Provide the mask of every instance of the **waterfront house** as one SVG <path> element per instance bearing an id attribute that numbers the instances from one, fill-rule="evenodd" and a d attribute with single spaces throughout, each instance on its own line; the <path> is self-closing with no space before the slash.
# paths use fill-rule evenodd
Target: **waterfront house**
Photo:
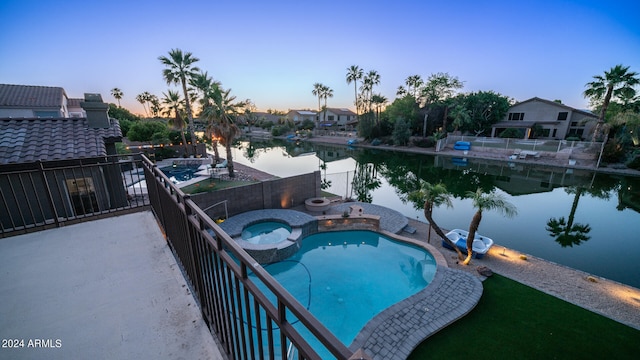
<path id="1" fill-rule="evenodd" d="M 597 115 L 585 110 L 576 109 L 558 102 L 536 97 L 517 103 L 510 107 L 508 112 L 504 119 L 492 126 L 491 137 L 498 137 L 505 130 L 511 128 L 521 129 L 524 133 L 524 139 L 533 138 L 536 127 L 539 131 L 535 137 L 542 139 L 550 139 L 563 140 L 569 138 L 578 138 L 582 140 L 586 138 L 592 130 L 598 119 Z"/>
<path id="2" fill-rule="evenodd" d="M 288 120 L 294 122 L 292 123 L 297 124 L 301 123 L 306 120 L 312 121 L 315 123 L 317 120 L 317 113 L 316 111 L 306 110 L 290 110 L 287 114 L 286 116 Z"/>

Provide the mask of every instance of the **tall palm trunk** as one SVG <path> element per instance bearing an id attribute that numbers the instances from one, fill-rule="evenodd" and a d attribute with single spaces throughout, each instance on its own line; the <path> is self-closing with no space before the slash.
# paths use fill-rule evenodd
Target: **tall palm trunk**
<path id="1" fill-rule="evenodd" d="M 218 141 L 216 140 L 212 140 L 212 145 L 214 153 L 214 159 L 216 163 L 217 164 L 220 160 L 220 156 L 218 148 Z"/>
<path id="2" fill-rule="evenodd" d="M 468 265 L 471 260 L 473 252 L 472 245 L 473 247 L 473 240 L 474 238 L 482 218 L 482 211 L 478 210 L 474 215 L 470 224 L 469 231 L 466 241 L 467 252 L 467 256 L 463 262 L 464 265 Z"/>
<path id="3" fill-rule="evenodd" d="M 234 169 L 234 165 L 232 155 L 231 147 L 231 143 L 229 142 L 228 141 L 226 145 L 225 143 L 226 153 L 227 166 L 229 173 L 229 177 L 233 178 L 234 176 L 235 178 Z"/>
<path id="4" fill-rule="evenodd" d="M 605 96 L 603 102 L 599 118 L 594 131 L 592 139 L 593 142 L 597 141 L 601 136 L 603 126 L 605 122 L 605 115 L 611 99 L 613 90 L 613 86 L 609 85 Z"/>
<path id="5" fill-rule="evenodd" d="M 464 255 L 462 253 L 452 241 L 447 237 L 439 226 L 435 222 L 432 217 L 432 209 L 433 205 L 430 202 L 426 201 L 424 205 L 424 211 L 425 217 L 429 223 L 433 228 L 438 236 L 439 236 L 456 251 L 458 255 L 458 259 L 460 260 L 464 259 Z"/>
<path id="6" fill-rule="evenodd" d="M 187 116 L 188 120 L 189 130 L 191 140 L 193 149 L 193 154 L 195 157 L 197 147 L 196 142 L 196 138 L 194 130 L 193 117 L 188 93 L 186 83 L 186 79 L 182 77 L 182 84 L 183 92 L 185 99 L 185 109 Z"/>

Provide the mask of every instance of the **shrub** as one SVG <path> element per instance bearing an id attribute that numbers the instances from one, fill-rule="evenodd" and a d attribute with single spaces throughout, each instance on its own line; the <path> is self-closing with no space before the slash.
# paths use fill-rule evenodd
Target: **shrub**
<path id="1" fill-rule="evenodd" d="M 612 139 L 605 145 L 602 156 L 602 160 L 607 163 L 618 163 L 623 161 L 625 157 L 625 153 L 624 146 L 614 139 Z"/>

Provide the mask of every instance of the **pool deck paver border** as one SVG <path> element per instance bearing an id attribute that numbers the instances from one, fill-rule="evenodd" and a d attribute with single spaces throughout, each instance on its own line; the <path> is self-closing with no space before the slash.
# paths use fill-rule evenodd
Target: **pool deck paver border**
<path id="1" fill-rule="evenodd" d="M 381 233 L 401 241 L 404 241 L 427 248 L 433 255 L 438 265 L 434 277 L 427 287 L 416 294 L 385 309 L 366 324 L 349 346 L 353 352 L 362 349 L 375 360 L 405 360 L 415 348 L 427 338 L 470 312 L 478 304 L 483 292 L 483 287 L 479 278 L 460 270 L 448 268 L 445 257 L 433 246 L 397 235 L 408 225 L 408 219 L 395 210 L 376 205 L 356 202 L 350 202 L 332 206 L 326 213 L 339 214 L 354 204 L 362 206 L 366 214 L 373 214 L 381 217 Z M 221 226 L 229 235 L 240 234 L 246 225 L 263 220 L 282 220 L 292 226 L 301 226 L 317 219 L 302 211 L 287 209 L 266 209 L 250 211 L 236 215 L 223 222 Z"/>

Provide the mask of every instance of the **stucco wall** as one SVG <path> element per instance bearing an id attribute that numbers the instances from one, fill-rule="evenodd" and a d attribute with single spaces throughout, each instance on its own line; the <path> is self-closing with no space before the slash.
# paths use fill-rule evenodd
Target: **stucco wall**
<path id="1" fill-rule="evenodd" d="M 190 196 L 202 210 L 214 204 L 227 200 L 227 208 L 229 216 L 252 210 L 267 209 L 284 209 L 303 205 L 306 199 L 320 196 L 321 192 L 320 186 L 321 182 L 320 171 L 286 178 L 265 181 L 255 184 L 205 193 Z M 225 217 L 224 205 L 219 205 L 207 211 L 208 215 L 213 218 Z"/>

